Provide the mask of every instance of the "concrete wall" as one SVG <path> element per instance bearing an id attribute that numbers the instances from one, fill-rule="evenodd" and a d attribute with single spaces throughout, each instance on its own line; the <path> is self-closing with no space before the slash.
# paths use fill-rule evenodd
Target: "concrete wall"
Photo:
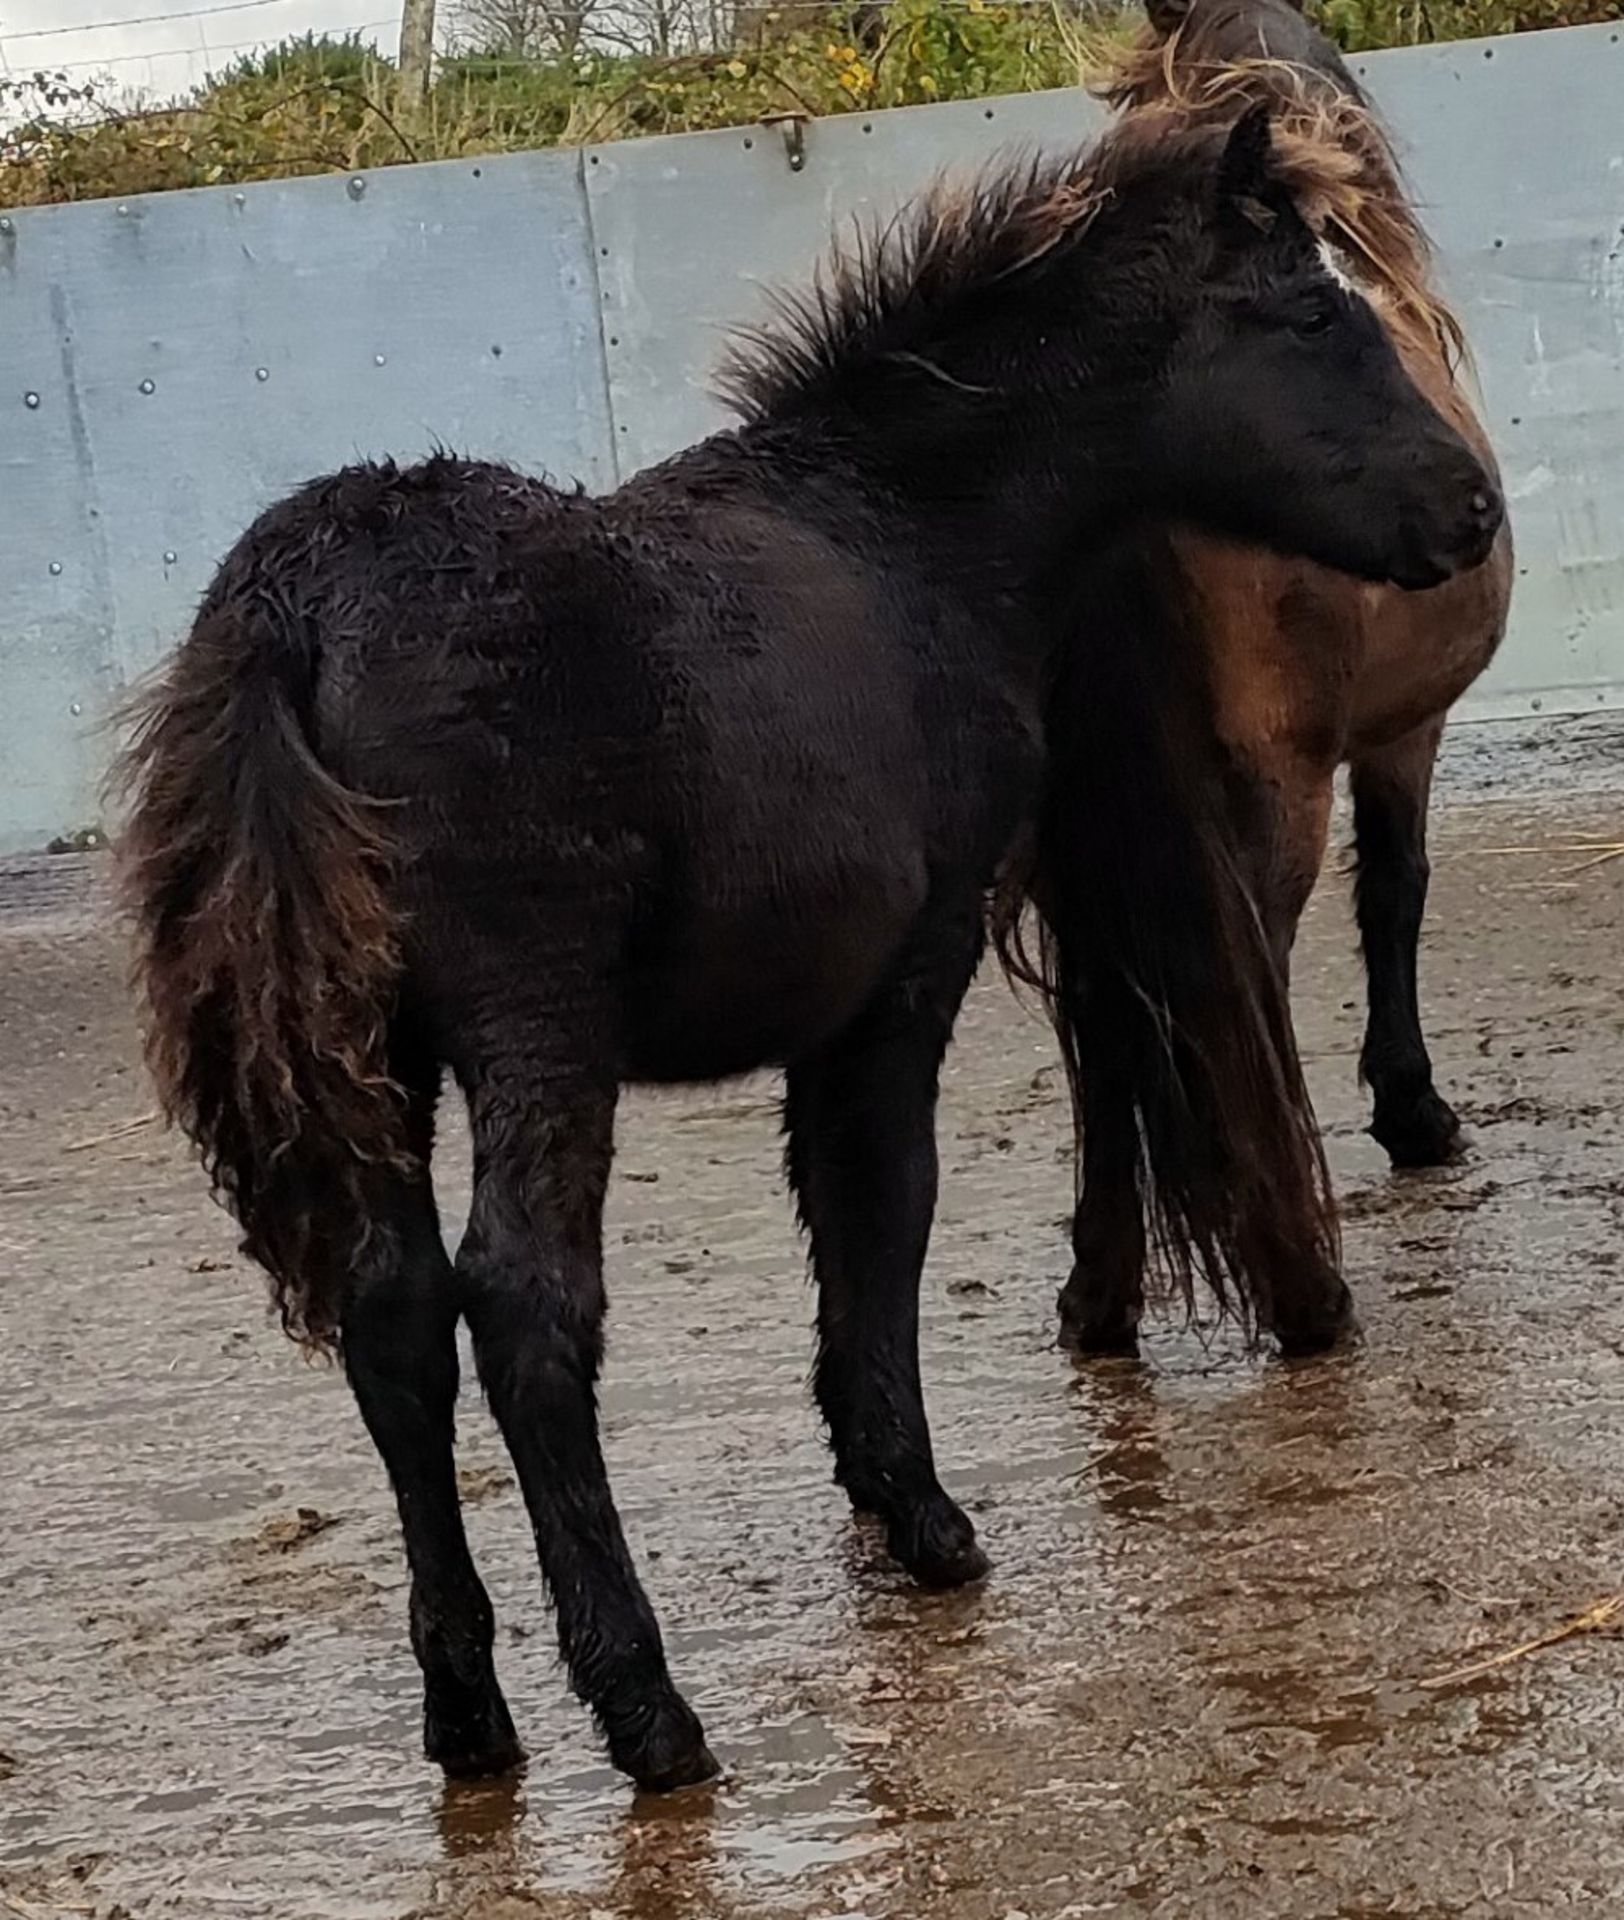
<path id="1" fill-rule="evenodd" d="M 0 849 L 26 847 L 96 821 L 109 702 L 177 639 L 216 561 L 255 512 L 298 480 L 362 454 L 414 455 L 437 443 L 606 486 L 723 420 L 704 383 L 728 325 L 757 311 L 762 284 L 801 278 L 842 216 L 892 207 L 945 166 L 970 165 L 1005 146 L 1078 143 L 1102 122 L 1094 103 L 1071 91 L 814 122 L 797 170 L 776 127 L 7 213 L 0 229 Z M 1624 705 L 1624 44 L 1606 26 L 1369 56 L 1358 68 L 1391 121 L 1467 324 L 1516 516 L 1521 574 L 1512 640 L 1468 706 L 1484 716 Z"/>

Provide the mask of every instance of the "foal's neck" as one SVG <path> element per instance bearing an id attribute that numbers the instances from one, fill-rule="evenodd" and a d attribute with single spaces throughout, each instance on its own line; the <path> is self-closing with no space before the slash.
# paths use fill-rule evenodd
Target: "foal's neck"
<path id="1" fill-rule="evenodd" d="M 1057 578 L 1074 574 L 1081 558 L 1146 507 L 1139 421 L 1167 348 L 1161 316 L 1121 288 L 1111 243 L 1086 234 L 1062 267 L 1022 288 L 982 288 L 920 338 L 856 364 L 819 409 L 821 433 L 909 526 L 938 577 L 989 617 L 1007 610 L 1029 629 L 1035 612 L 1050 599 Z"/>
<path id="2" fill-rule="evenodd" d="M 976 396 L 913 391 L 892 411 L 869 410 L 855 444 L 848 438 L 844 448 L 873 492 L 906 528 L 907 542 L 938 583 L 990 624 L 1018 626 L 1024 647 L 1090 551 L 1113 539 L 1138 508 L 1121 393 L 1113 381 L 1081 381 L 1062 392 L 1012 387 Z"/>
<path id="3" fill-rule="evenodd" d="M 949 289 L 924 310 L 837 342 L 804 383 L 788 384 L 739 436 L 752 457 L 792 485 L 778 490 L 784 509 L 866 546 L 877 540 L 884 565 L 921 577 L 921 592 L 947 595 L 1028 673 L 1055 639 L 1062 605 L 1089 552 L 1154 505 L 1142 446 L 1144 413 L 1172 341 L 1171 303 L 1157 290 L 1155 255 L 1167 249 L 1165 224 L 1119 233 L 1108 215 L 1071 236 L 1042 259 Z"/>

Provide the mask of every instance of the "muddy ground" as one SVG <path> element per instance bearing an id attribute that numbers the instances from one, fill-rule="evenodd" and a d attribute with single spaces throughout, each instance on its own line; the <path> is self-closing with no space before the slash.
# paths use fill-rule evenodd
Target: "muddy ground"
<path id="1" fill-rule="evenodd" d="M 1353 1068 L 1360 987 L 1342 887 L 1323 886 L 1301 948 L 1299 1018 L 1342 1196 L 1363 1340 L 1340 1358 L 1293 1369 L 1246 1357 L 1233 1336 L 1160 1327 L 1141 1366 L 1074 1367 L 1051 1344 L 1068 1184 L 1063 1098 L 1046 1033 L 992 978 L 978 986 L 947 1076 L 942 1213 L 927 1288 L 924 1353 L 939 1456 L 996 1561 L 985 1591 L 941 1599 L 910 1592 L 843 1511 L 804 1392 L 810 1303 L 779 1185 L 772 1087 L 759 1083 L 629 1102 L 613 1203 L 607 1441 L 618 1495 L 684 1683 L 731 1774 L 723 1787 L 666 1805 L 633 1803 L 562 1686 L 521 1509 L 484 1409 L 468 1402 L 463 1445 L 476 1548 L 500 1616 L 499 1665 L 533 1763 L 517 1783 L 447 1790 L 422 1760 L 394 1524 L 383 1478 L 337 1375 L 303 1365 L 266 1323 L 259 1286 L 181 1151 L 151 1126 L 95 859 L 0 869 L 0 1909 L 13 1915 L 484 1916 L 488 1920 L 1046 1919 L 1088 1915 L 1374 1920 L 1624 1913 L 1624 1641 L 1591 1633 L 1456 1684 L 1427 1685 L 1624 1588 L 1624 951 L 1624 863 L 1562 849 L 1624 839 L 1624 747 L 1614 734 L 1570 762 L 1539 742 L 1478 734 L 1456 750 L 1438 825 L 1425 984 L 1434 1054 L 1474 1136 L 1466 1165 L 1396 1180 L 1366 1137 Z M 446 1176 L 456 1217 L 466 1180 L 457 1154 Z"/>

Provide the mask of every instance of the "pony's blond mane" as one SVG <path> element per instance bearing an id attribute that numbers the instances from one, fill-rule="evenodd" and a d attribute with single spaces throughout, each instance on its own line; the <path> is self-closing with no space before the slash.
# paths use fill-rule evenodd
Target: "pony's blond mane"
<path id="1" fill-rule="evenodd" d="M 1276 169 L 1311 226 L 1356 265 L 1369 290 L 1379 295 L 1387 319 L 1416 343 L 1434 349 L 1452 369 L 1467 360 L 1460 321 L 1433 285 L 1432 247 L 1405 195 L 1399 164 L 1384 130 L 1363 100 L 1342 93 L 1310 69 L 1270 57 L 1218 62 L 1184 50 L 1184 26 L 1164 38 L 1151 28 L 1132 41 L 1100 47 L 1092 92 L 1133 122 L 1183 127 L 1233 122 L 1246 108 L 1263 103 L 1270 108 Z"/>

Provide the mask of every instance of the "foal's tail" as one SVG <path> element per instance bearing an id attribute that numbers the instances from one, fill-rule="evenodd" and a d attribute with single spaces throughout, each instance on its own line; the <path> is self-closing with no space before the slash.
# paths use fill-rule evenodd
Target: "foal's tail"
<path id="1" fill-rule="evenodd" d="M 1097 569 L 1051 698 L 1048 792 L 1028 871 L 1016 877 L 997 915 L 998 948 L 1011 975 L 1039 989 L 1055 1022 L 1079 1115 L 1082 1073 L 1092 1066 L 1124 1099 L 1117 1123 L 1132 1130 L 1136 1187 L 1161 1269 L 1193 1311 L 1197 1276 L 1209 1283 L 1220 1306 L 1256 1329 L 1276 1327 L 1293 1303 L 1276 1299 L 1276 1282 L 1335 1272 L 1341 1251 L 1328 1170 L 1296 1049 L 1287 989 L 1247 882 L 1243 838 L 1248 829 L 1243 794 L 1226 782 L 1197 635 L 1184 631 L 1172 554 L 1141 549 Z M 1036 949 L 1023 942 L 1019 909 L 1028 897 L 1039 907 Z"/>
<path id="2" fill-rule="evenodd" d="M 363 1187 L 369 1167 L 408 1163 L 403 1097 L 389 1076 L 386 1028 L 400 966 L 397 920 L 386 895 L 387 849 L 374 806 L 346 789 L 319 764 L 309 734 L 319 650 L 312 630 L 243 551 L 229 559 L 162 680 L 140 700 L 121 773 L 132 804 L 122 842 L 124 892 L 137 926 L 136 980 L 145 1004 L 147 1058 L 167 1114 L 187 1132 L 244 1230 L 243 1249 L 268 1270 L 285 1329 L 312 1348 L 336 1344 L 343 1275 L 367 1233 Z"/>

